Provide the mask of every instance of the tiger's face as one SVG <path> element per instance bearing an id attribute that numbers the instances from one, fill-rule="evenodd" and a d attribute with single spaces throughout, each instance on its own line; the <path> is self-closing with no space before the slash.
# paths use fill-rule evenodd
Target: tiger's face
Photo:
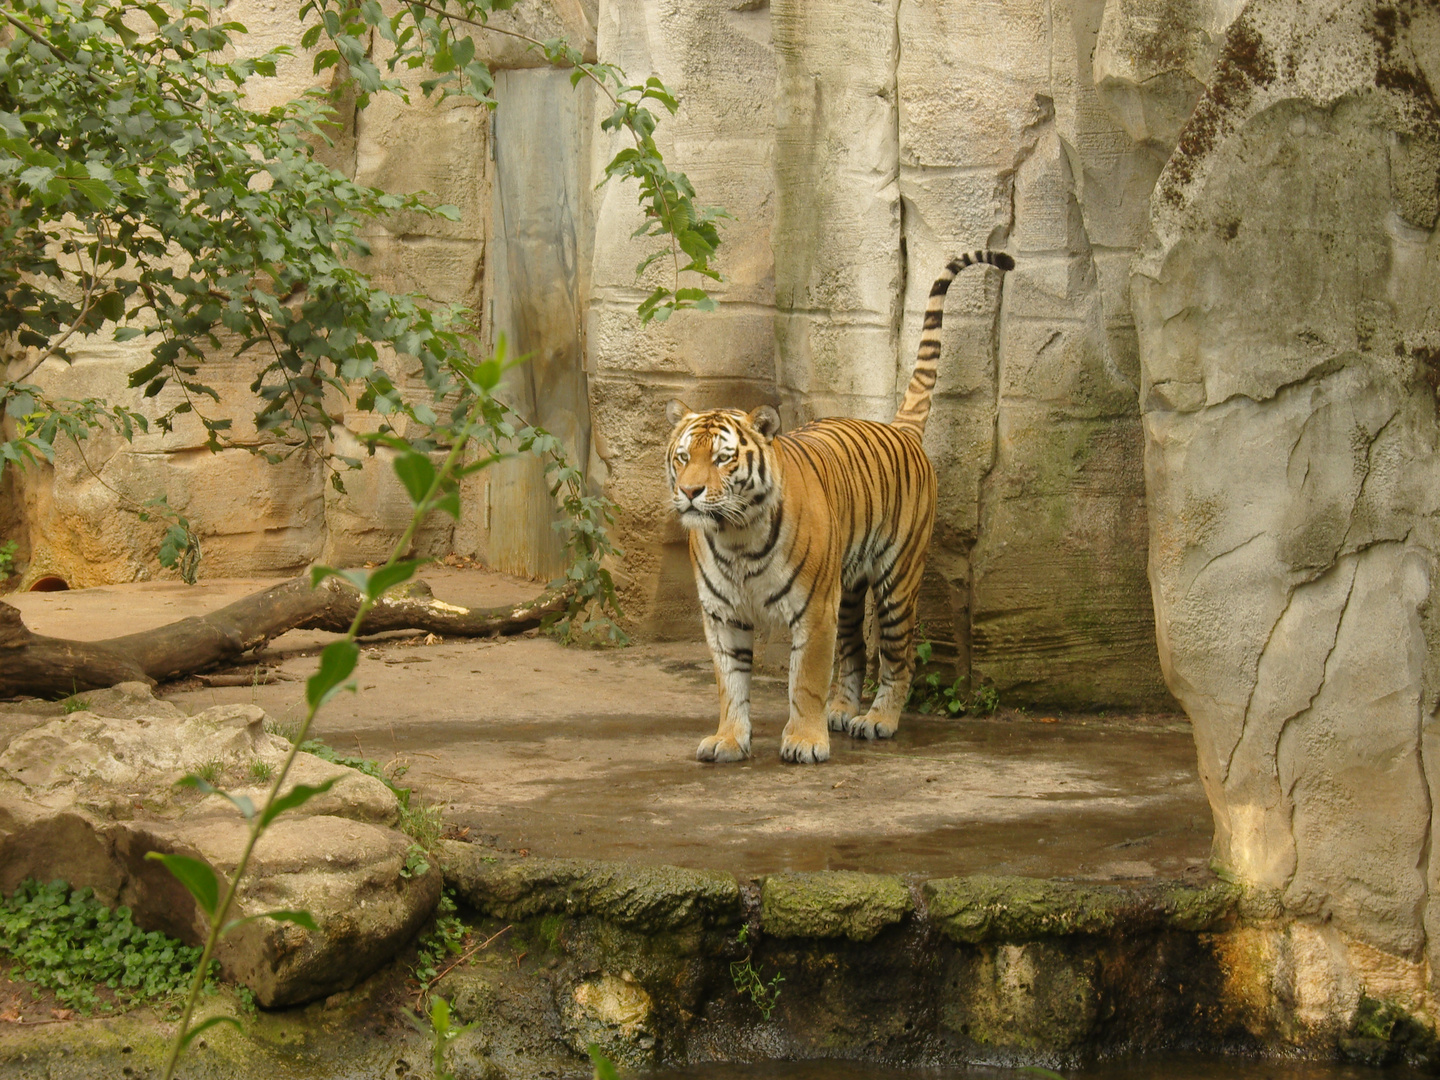
<path id="1" fill-rule="evenodd" d="M 695 413 L 677 399 L 668 402 L 666 416 L 675 427 L 667 449 L 667 471 L 672 503 L 684 527 L 712 532 L 747 526 L 759 518 L 775 486 L 776 475 L 770 441 L 779 428 L 779 415 L 771 406 L 762 406 L 748 414 L 724 409 Z"/>

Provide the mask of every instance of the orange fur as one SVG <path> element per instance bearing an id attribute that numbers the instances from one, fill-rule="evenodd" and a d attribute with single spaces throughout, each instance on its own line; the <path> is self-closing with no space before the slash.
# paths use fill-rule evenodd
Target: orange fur
<path id="1" fill-rule="evenodd" d="M 790 717 L 782 735 L 782 759 L 816 763 L 829 757 L 829 730 L 843 730 L 858 738 L 893 736 L 912 681 L 916 604 L 935 513 L 936 475 L 921 445 L 935 374 L 945 292 L 958 269 L 979 261 L 1009 269 L 1009 256 L 983 251 L 951 263 L 932 291 L 919 357 L 903 402 L 892 423 L 829 417 L 778 435 L 779 417 L 768 405 L 747 413 L 723 409 L 696 413 L 677 400 L 666 406 L 673 430 L 666 458 L 672 502 L 689 532 L 689 547 L 721 699 L 718 733 L 703 740 L 696 754 L 701 760 L 736 761 L 750 754 L 749 683 L 755 625 L 784 622 L 791 632 Z M 867 589 L 873 591 L 879 636 L 880 687 L 867 714 L 859 715 L 865 661 L 864 604 Z"/>

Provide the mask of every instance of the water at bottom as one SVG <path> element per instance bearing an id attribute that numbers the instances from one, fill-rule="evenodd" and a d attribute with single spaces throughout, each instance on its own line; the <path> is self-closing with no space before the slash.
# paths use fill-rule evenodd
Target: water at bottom
<path id="1" fill-rule="evenodd" d="M 1174 1054 L 1103 1061 L 1084 1068 L 1057 1073 L 1067 1080 L 1420 1080 L 1433 1075 L 1403 1066 L 1375 1067 L 1327 1062 L 1280 1061 Z M 936 1069 L 883 1067 L 871 1064 L 815 1060 L 750 1064 L 711 1064 L 644 1074 L 644 1080 L 1037 1080 L 1058 1075 L 1038 1070 L 1009 1069 L 981 1066 Z"/>

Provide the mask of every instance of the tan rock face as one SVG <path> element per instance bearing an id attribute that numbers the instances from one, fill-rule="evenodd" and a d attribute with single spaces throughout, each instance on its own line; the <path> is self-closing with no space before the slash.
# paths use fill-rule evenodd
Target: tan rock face
<path id="1" fill-rule="evenodd" d="M 1152 234 L 1131 283 L 1140 338 L 1152 578 L 1161 657 L 1168 683 L 1194 720 L 1202 774 L 1216 815 L 1215 858 L 1238 878 L 1274 891 L 1285 911 L 1330 923 L 1346 939 L 1408 963 L 1435 956 L 1436 878 L 1429 857 L 1435 784 L 1432 730 L 1440 687 L 1440 633 L 1432 611 L 1440 558 L 1440 439 L 1433 369 L 1440 329 L 1434 305 L 1440 278 L 1434 211 L 1440 167 L 1429 153 L 1439 109 L 1418 75 L 1440 63 L 1440 19 L 1428 8 L 1386 31 L 1367 4 L 1312 5 L 1266 0 L 1250 4 L 1231 26 L 1211 83 L 1157 186 Z M 1317 1015 L 1354 992 L 1354 948 L 1329 950 L 1342 974 L 1310 984 Z"/>
<path id="2" fill-rule="evenodd" d="M 634 306 L 673 269 L 664 258 L 637 281 L 633 269 L 652 243 L 631 238 L 642 221 L 632 185 L 594 185 L 625 137 L 597 130 L 606 103 L 500 35 L 480 36 L 498 73 L 495 116 L 460 98 L 436 105 L 419 92 L 417 72 L 403 72 L 412 104 L 380 95 L 324 154 L 358 179 L 400 191 L 426 190 L 461 210 L 458 223 L 407 218 L 374 223 L 366 268 L 389 290 L 417 289 L 477 311 L 487 343 L 501 334 L 533 360 L 508 378 L 502 395 L 527 418 L 546 425 L 619 505 L 620 585 L 634 627 L 644 636 L 698 637 L 698 614 L 681 534 L 666 508 L 660 450 L 668 433 L 662 403 L 677 395 L 693 406 L 778 404 L 789 426 L 826 414 L 889 418 L 912 363 L 926 291 L 940 267 L 957 252 L 989 244 L 1012 251 L 1021 267 L 1008 278 L 973 270 L 950 293 L 940 378 L 927 445 L 941 479 L 940 512 L 921 612 L 937 658 L 994 685 L 1003 700 L 1150 706 L 1170 704 L 1153 652 L 1153 618 L 1142 558 L 1145 502 L 1139 458 L 1138 362 L 1126 267 L 1147 226 L 1150 192 L 1189 103 L 1208 74 L 1235 0 L 1175 0 L 1158 13 L 1130 0 L 1025 0 L 996 8 L 937 3 L 712 0 L 675 10 L 650 0 L 554 1 L 499 15 L 499 24 L 546 38 L 558 33 L 639 79 L 658 73 L 683 104 L 657 131 L 666 159 L 692 176 L 703 202 L 727 208 L 717 310 L 641 327 Z M 205 455 L 197 426 L 129 448 L 92 439 L 86 457 L 107 482 L 138 502 L 164 490 L 200 531 L 206 574 L 292 573 L 313 560 L 347 563 L 379 558 L 401 533 L 409 506 L 384 460 L 367 458 L 336 492 L 320 462 L 297 455 L 276 469 L 243 454 Z M 86 585 L 150 574 L 161 528 L 119 511 L 120 500 L 67 451 L 53 475 L 26 479 L 24 501 L 32 570 Z M 465 481 L 462 521 L 433 520 L 416 545 L 420 555 L 460 551 L 512 572 L 554 576 L 564 562 L 546 481 L 537 462 L 514 460 Z M 141 355 L 129 346 L 93 347 L 73 370 L 45 378 L 147 407 L 123 382 Z M 221 361 L 214 383 L 243 433 L 253 362 Z M 377 422 L 335 401 L 335 454 L 363 458 L 356 436 Z M 313 76 L 300 57 L 265 98 L 300 91 Z M 283 21 L 256 9 L 257 47 L 284 39 Z M 1423 167 L 1406 165 L 1407 187 L 1423 203 Z"/>

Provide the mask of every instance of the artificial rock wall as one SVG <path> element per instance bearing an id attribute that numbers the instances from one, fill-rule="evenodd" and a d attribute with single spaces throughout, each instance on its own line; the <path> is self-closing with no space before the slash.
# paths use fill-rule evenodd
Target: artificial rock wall
<path id="1" fill-rule="evenodd" d="M 593 480 L 619 502 L 625 605 L 641 635 L 694 636 L 699 627 L 683 538 L 665 506 L 663 401 L 678 395 L 694 406 L 778 404 L 788 425 L 832 413 L 888 418 L 912 360 L 925 293 L 938 268 L 955 252 L 989 243 L 1018 258 L 1011 276 L 971 269 L 951 291 L 938 398 L 926 444 L 941 474 L 941 508 L 922 616 L 939 655 L 999 689 L 1002 700 L 1147 707 L 1172 704 L 1157 656 L 1147 554 L 1141 347 L 1131 303 L 1131 264 L 1149 231 L 1155 183 L 1213 73 L 1239 0 L 1034 0 L 957 4 L 925 0 L 556 0 L 507 14 L 539 37 L 560 33 L 637 77 L 659 73 L 683 103 L 658 131 L 668 158 L 690 175 L 705 201 L 729 209 L 715 314 L 688 313 L 642 328 L 633 310 L 652 283 L 632 273 L 646 246 L 630 237 L 641 218 L 631 189 L 594 185 L 619 138 L 598 132 L 594 100 L 503 38 L 493 45 L 500 107 L 492 118 L 469 103 L 378 100 L 354 119 L 330 155 L 357 178 L 398 189 L 425 189 L 462 210 L 459 223 L 394 221 L 374 227 L 372 267 L 381 283 L 471 305 L 491 341 L 500 333 L 534 359 L 506 387 L 515 406 L 562 435 Z M 198 428 L 183 421 L 174 435 L 151 435 L 130 446 L 100 438 L 20 485 L 30 579 L 52 572 L 79 586 L 147 575 L 159 529 L 117 509 L 164 490 L 200 531 L 208 575 L 294 572 L 317 558 L 350 563 L 378 556 L 397 534 L 406 504 L 382 459 L 333 490 L 322 464 L 298 454 L 273 467 L 238 449 L 210 456 Z M 467 481 L 461 524 L 435 523 L 421 551 L 470 553 L 504 569 L 548 577 L 562 562 L 538 466 L 515 460 Z M 93 347 L 75 367 L 44 373 L 54 386 L 123 399 L 135 348 Z M 288 11 L 240 3 L 257 45 L 292 40 Z M 242 427 L 250 360 L 226 360 L 213 380 Z M 336 403 L 341 453 L 374 420 Z M 312 77 L 302 56 L 267 93 L 297 93 Z"/>
<path id="2" fill-rule="evenodd" d="M 593 403 L 611 488 L 622 504 L 628 608 L 649 632 L 693 636 L 697 617 L 684 543 L 664 504 L 662 403 L 673 395 L 696 407 L 777 403 L 787 425 L 835 413 L 889 419 L 912 364 L 928 285 L 953 254 L 987 244 L 1008 249 L 1021 265 L 1004 283 L 992 272 L 970 270 L 950 292 L 937 403 L 926 441 L 941 478 L 941 509 L 922 616 L 927 632 L 960 669 L 996 686 L 1005 701 L 1150 706 L 1171 702 L 1154 659 L 1153 617 L 1145 569 L 1145 522 L 1136 335 L 1129 309 L 1127 267 L 1147 227 L 1149 194 L 1170 147 L 1127 129 L 1123 110 L 1107 108 L 1092 64 L 1109 12 L 1105 3 L 978 3 L 713 0 L 682 5 L 633 0 L 601 7 L 600 51 L 636 70 L 654 69 L 685 98 L 680 115 L 660 128 L 666 149 L 712 198 L 738 216 L 727 232 L 717 316 L 679 315 L 663 328 L 641 330 L 629 312 L 640 292 L 614 242 L 637 221 L 627 192 L 607 191 L 597 216 L 596 275 L 589 327 Z M 1169 121 L 1172 139 L 1202 86 L 1195 84 Z M 613 257 L 619 274 L 600 272 Z"/>
<path id="3" fill-rule="evenodd" d="M 1093 0 L 953 4 L 922 0 L 603 0 L 556 0 L 508 13 L 539 38 L 561 33 L 638 78 L 659 73 L 683 104 L 658 130 L 667 157 L 692 178 L 704 202 L 727 208 L 718 310 L 642 327 L 633 310 L 666 266 L 634 278 L 645 244 L 630 237 L 640 219 L 633 189 L 595 183 L 621 138 L 599 132 L 592 95 L 501 38 L 492 53 L 500 107 L 491 118 L 468 102 L 377 99 L 326 153 L 356 178 L 398 190 L 424 189 L 461 209 L 459 222 L 392 221 L 374 226 L 372 268 L 380 283 L 470 305 L 486 333 L 533 357 L 505 388 L 511 403 L 564 438 L 593 481 L 619 502 L 623 598 L 640 635 L 696 637 L 699 619 L 682 536 L 668 512 L 663 484 L 664 400 L 678 395 L 694 406 L 778 404 L 788 425 L 831 413 L 889 418 L 913 360 L 925 294 L 936 273 L 956 252 L 989 244 L 1012 251 L 1021 267 L 1008 278 L 972 269 L 951 292 L 938 400 L 926 442 L 941 475 L 941 509 L 922 618 L 940 657 L 998 688 L 1003 701 L 1173 707 L 1160 675 L 1147 579 L 1137 349 L 1125 271 L 1146 227 L 1150 189 L 1213 58 L 1207 51 L 1223 12 L 1186 37 L 1183 58 L 1132 45 L 1126 5 Z M 318 558 L 353 563 L 380 555 L 397 534 L 407 505 L 382 459 L 333 490 L 322 462 L 297 454 L 275 468 L 239 449 L 209 456 L 198 424 L 180 423 L 175 433 L 127 445 L 98 440 L 23 484 L 30 579 L 55 573 L 77 586 L 147 575 L 159 528 L 119 509 L 163 490 L 201 533 L 206 574 L 289 573 Z M 538 464 L 513 460 L 467 482 L 462 523 L 434 522 L 421 552 L 463 552 L 510 571 L 549 577 L 563 564 Z M 140 348 L 102 345 L 43 375 L 54 385 L 143 403 L 123 384 Z M 238 3 L 257 46 L 287 41 L 288 11 Z M 242 426 L 251 359 L 226 360 L 214 380 Z M 355 454 L 357 434 L 376 422 L 336 402 L 337 451 Z M 298 93 L 312 78 L 302 56 L 266 94 Z M 1170 86 L 1159 107 L 1133 88 Z"/>
<path id="4" fill-rule="evenodd" d="M 1252 0 L 1230 26 L 1221 58 L 1156 187 L 1151 231 L 1130 279 L 1140 347 L 1150 546 L 1160 657 L 1169 685 L 1194 721 L 1200 768 L 1216 816 L 1215 862 L 1252 889 L 1254 913 L 1295 923 L 1268 943 L 1303 1012 L 1318 1018 L 1353 1012 L 1362 993 L 1435 1016 L 1440 896 L 1431 850 L 1439 779 L 1440 624 L 1435 607 L 1440 554 L 1440 157 L 1440 10 L 1432 4 Z"/>

